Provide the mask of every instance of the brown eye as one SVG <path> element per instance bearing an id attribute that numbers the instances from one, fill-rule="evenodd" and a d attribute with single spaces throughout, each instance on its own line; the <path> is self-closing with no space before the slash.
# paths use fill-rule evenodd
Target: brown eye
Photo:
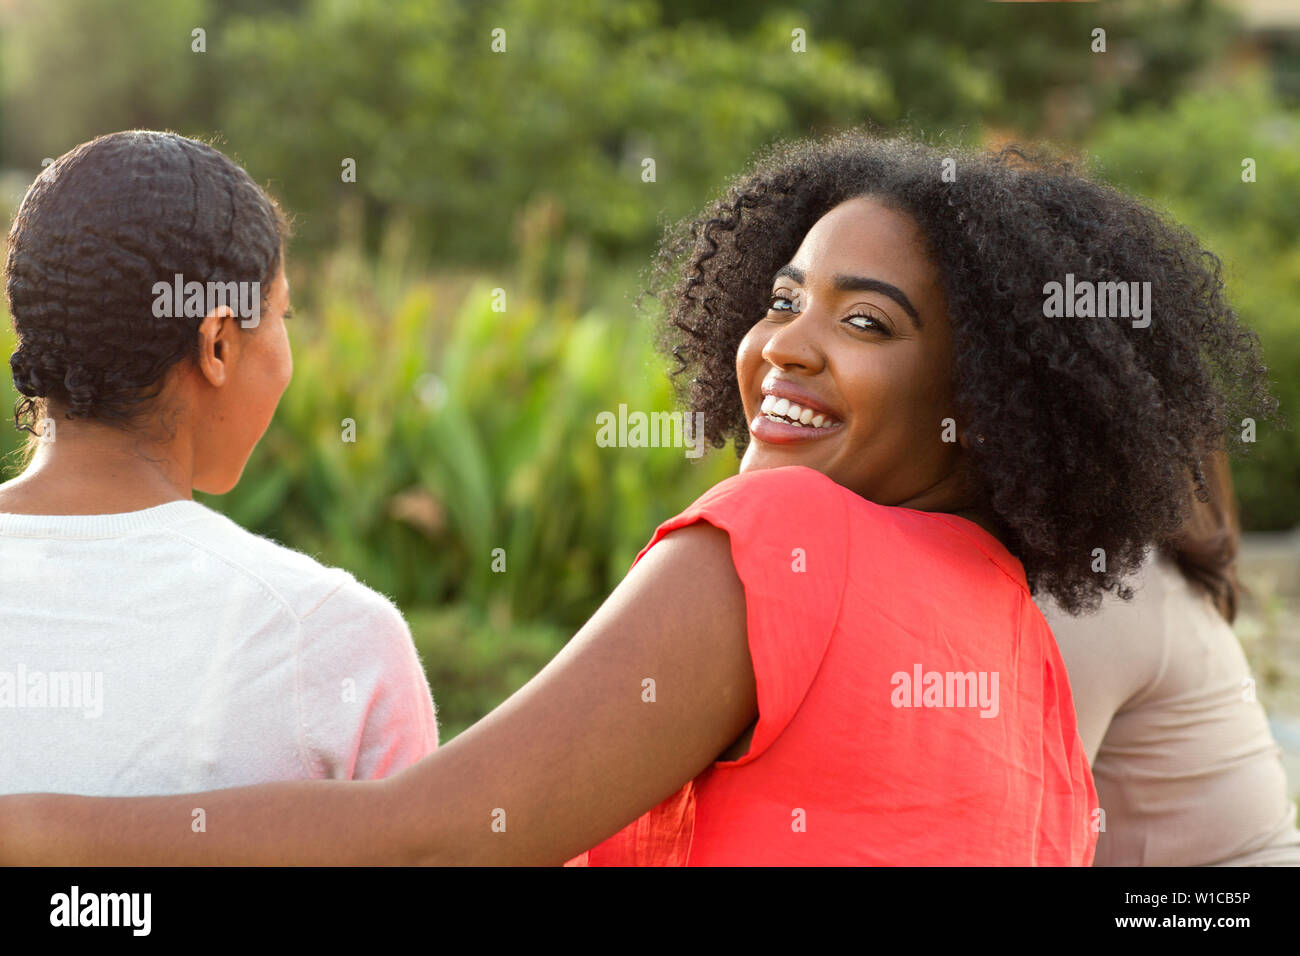
<path id="1" fill-rule="evenodd" d="M 877 331 L 887 336 L 891 334 L 886 324 L 878 318 L 865 313 L 856 313 L 847 317 L 843 321 L 856 329 L 864 331 Z"/>

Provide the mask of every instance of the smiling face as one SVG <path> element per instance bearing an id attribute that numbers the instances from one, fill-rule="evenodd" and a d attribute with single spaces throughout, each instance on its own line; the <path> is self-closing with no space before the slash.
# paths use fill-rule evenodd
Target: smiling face
<path id="1" fill-rule="evenodd" d="M 960 443 L 942 441 L 945 417 L 962 426 L 952 398 L 952 342 L 940 280 L 915 221 L 872 198 L 853 198 L 832 209 L 811 228 L 791 262 L 774 277 L 770 311 L 751 328 L 737 351 L 737 377 L 751 436 L 740 471 L 795 465 L 811 467 L 875 503 L 954 513 L 971 505 L 962 480 Z M 786 423 L 795 414 L 804 424 Z"/>

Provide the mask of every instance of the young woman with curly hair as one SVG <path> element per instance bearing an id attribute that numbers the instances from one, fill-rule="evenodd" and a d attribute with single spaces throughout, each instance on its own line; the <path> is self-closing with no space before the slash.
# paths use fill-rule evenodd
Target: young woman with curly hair
<path id="1" fill-rule="evenodd" d="M 683 223 L 664 241 L 656 287 L 666 309 L 665 342 L 681 361 L 680 381 L 715 446 L 731 438 L 743 453 L 740 470 L 659 528 L 626 577 L 582 630 L 543 671 L 483 720 L 415 766 L 385 781 L 284 783 L 178 798 L 107 800 L 29 794 L 0 801 L 0 855 L 8 862 L 111 863 L 936 864 L 1088 865 L 1096 842 L 1096 801 L 1061 657 L 1030 592 L 1050 594 L 1071 611 L 1095 605 L 1141 563 L 1145 548 L 1179 528 L 1189 481 L 1202 481 L 1202 460 L 1244 414 L 1266 416 L 1272 407 L 1255 340 L 1224 302 L 1217 264 L 1189 235 L 1134 200 L 1057 167 L 974 151 L 944 151 L 856 132 L 772 148 L 697 218 Z M 1044 285 L 1067 279 L 1150 283 L 1150 320 L 1049 318 Z M 188 817 L 195 802 L 235 824 L 195 838 Z"/>

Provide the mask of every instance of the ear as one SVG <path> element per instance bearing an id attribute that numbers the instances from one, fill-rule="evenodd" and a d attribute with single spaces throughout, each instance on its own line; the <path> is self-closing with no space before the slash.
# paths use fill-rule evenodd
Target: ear
<path id="1" fill-rule="evenodd" d="M 198 346 L 197 366 L 201 375 L 213 386 L 220 387 L 226 384 L 232 373 L 232 365 L 238 350 L 238 340 L 234 312 L 228 305 L 220 305 L 208 313 L 201 322 L 198 331 Z"/>

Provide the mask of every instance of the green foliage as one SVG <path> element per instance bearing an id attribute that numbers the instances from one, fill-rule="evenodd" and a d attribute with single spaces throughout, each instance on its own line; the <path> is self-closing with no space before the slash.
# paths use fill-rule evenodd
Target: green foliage
<path id="1" fill-rule="evenodd" d="M 1 142 L 7 163 L 39 170 L 41 158 L 58 156 L 82 142 L 119 129 L 172 127 L 188 135 L 206 134 L 211 111 L 200 108 L 209 95 L 210 79 L 200 67 L 200 54 L 191 53 L 191 30 L 213 25 L 209 0 L 168 0 L 164 3 L 104 3 L 99 0 L 59 0 L 52 2 L 21 0 L 0 14 L 5 20 L 0 50 L 5 104 L 7 141 Z"/>
<path id="2" fill-rule="evenodd" d="M 567 233 L 591 243 L 597 261 L 647 258 L 662 220 L 680 218 L 771 140 L 864 122 L 974 137 L 983 125 L 1008 126 L 1074 140 L 1103 112 L 1164 100 L 1233 36 L 1217 4 L 1130 0 L 1107 8 L 1108 53 L 1090 52 L 1097 12 L 1089 5 L 862 3 L 762 0 L 731 6 L 666 0 L 348 0 L 115 0 L 14 0 L 4 22 L 3 98 L 8 107 L 0 165 L 27 169 L 97 134 L 139 125 L 210 137 L 276 192 L 298 216 L 300 250 L 324 251 L 334 246 L 338 207 L 350 196 L 364 199 L 372 253 L 390 216 L 408 220 L 417 256 L 436 263 L 492 264 L 509 254 L 518 212 L 540 197 L 552 197 Z M 207 53 L 191 53 L 191 29 L 207 31 Z M 357 182 L 342 182 L 343 159 L 355 159 Z M 505 53 L 490 49 L 496 29 L 504 30 Z M 642 181 L 645 159 L 655 160 L 655 181 Z M 800 30 L 804 53 L 791 49 Z"/>
<path id="3" fill-rule="evenodd" d="M 11 374 L 0 375 L 0 481 L 6 480 L 21 470 L 21 456 L 26 444 L 26 433 L 19 432 L 14 428 L 12 413 L 19 396 L 13 386 Z M 0 299 L 0 353 L 7 357 L 16 349 L 16 339 L 4 302 Z"/>
<path id="4" fill-rule="evenodd" d="M 253 18 L 232 23 L 224 55 L 232 81 L 221 124 L 257 172 L 294 170 L 281 190 L 293 209 L 328 213 L 329 199 L 360 191 L 379 210 L 397 210 L 417 224 L 416 245 L 438 260 L 491 261 L 509 249 L 515 213 L 536 196 L 555 196 L 570 232 L 590 238 L 599 252 L 647 251 L 657 234 L 656 212 L 681 216 L 698 203 L 697 185 L 738 169 L 753 149 L 773 136 L 796 129 L 795 115 L 826 124 L 897 111 L 892 92 L 880 71 L 855 61 L 842 43 L 831 40 L 806 57 L 790 53 L 788 36 L 764 23 L 742 37 L 694 22 L 663 30 L 656 5 L 639 0 L 537 2 L 517 0 L 474 6 L 443 0 L 398 4 L 376 0 L 347 4 L 309 0 L 299 17 Z M 334 226 L 327 216 L 303 221 L 303 237 L 310 243 Z M 357 183 L 342 183 L 339 165 L 345 156 L 357 160 Z M 491 51 L 494 29 L 504 30 L 505 52 Z M 642 181 L 645 159 L 656 162 L 654 182 Z M 448 228 L 472 220 L 474 230 Z M 385 68 L 375 69 L 379 49 Z"/>
<path id="5" fill-rule="evenodd" d="M 460 602 L 516 620 L 544 619 L 576 629 L 621 577 L 653 528 L 736 467 L 729 452 L 690 462 L 681 448 L 601 448 L 596 445 L 597 415 L 623 404 L 646 411 L 671 409 L 671 389 L 644 322 L 568 311 L 502 281 L 506 310 L 494 312 L 492 284 L 476 280 L 454 313 L 449 307 L 458 284 L 449 280 L 378 278 L 345 252 L 330 260 L 311 281 L 293 282 L 297 318 L 291 320 L 296 372 L 271 427 L 234 492 L 213 503 L 243 524 L 350 569 L 406 607 Z M 505 574 L 491 570 L 496 548 L 504 549 Z M 344 441 L 347 419 L 354 423 L 355 441 Z"/>
<path id="6" fill-rule="evenodd" d="M 509 624 L 487 620 L 460 604 L 441 609 L 415 609 L 407 618 L 435 698 L 441 740 L 446 741 L 479 720 L 539 672 L 563 646 L 573 632 L 543 621 Z"/>

